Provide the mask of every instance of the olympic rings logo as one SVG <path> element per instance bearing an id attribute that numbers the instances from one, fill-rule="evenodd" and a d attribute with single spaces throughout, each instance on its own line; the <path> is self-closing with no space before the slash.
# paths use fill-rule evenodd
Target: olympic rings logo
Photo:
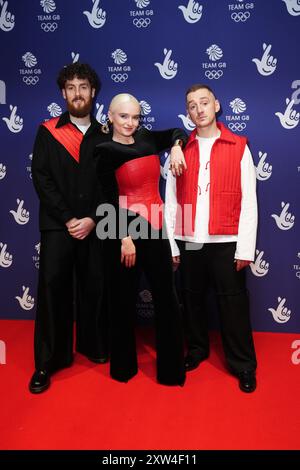
<path id="1" fill-rule="evenodd" d="M 151 22 L 151 19 L 149 18 L 141 18 L 137 19 L 137 18 L 133 20 L 133 24 L 138 28 L 144 28 L 148 27 Z"/>
<path id="2" fill-rule="evenodd" d="M 116 83 L 124 83 L 128 78 L 128 74 L 126 73 L 122 74 L 121 73 L 117 74 L 113 74 L 111 75 L 111 79 Z"/>
<path id="3" fill-rule="evenodd" d="M 206 71 L 205 74 L 206 77 L 211 80 L 212 79 L 218 79 L 223 75 L 223 71 L 221 70 L 214 70 L 210 71 Z"/>
<path id="4" fill-rule="evenodd" d="M 242 132 L 246 127 L 246 123 L 229 123 L 229 125 L 228 126 L 231 131 L 236 132 Z"/>
<path id="5" fill-rule="evenodd" d="M 231 14 L 231 18 L 236 22 L 240 22 L 240 21 L 244 22 L 248 20 L 250 16 L 250 12 L 240 12 L 238 13 L 233 13 Z"/>
<path id="6" fill-rule="evenodd" d="M 39 77 L 37 76 L 30 76 L 26 77 L 27 76 L 23 77 L 23 82 L 27 85 L 36 85 L 38 83 L 39 79 Z"/>
<path id="7" fill-rule="evenodd" d="M 42 22 L 41 27 L 44 31 L 45 32 L 53 32 L 58 28 L 58 24 L 55 22 L 53 23 L 43 23 Z"/>
<path id="8" fill-rule="evenodd" d="M 138 317 L 144 318 L 147 319 L 153 318 L 154 314 L 153 315 L 153 310 L 152 310 L 148 308 L 149 309 L 138 309 Z"/>

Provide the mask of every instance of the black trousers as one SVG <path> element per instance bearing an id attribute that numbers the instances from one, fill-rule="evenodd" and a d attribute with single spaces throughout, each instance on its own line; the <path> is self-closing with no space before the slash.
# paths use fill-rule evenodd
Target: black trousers
<path id="1" fill-rule="evenodd" d="M 74 307 L 76 310 L 76 351 L 91 357 L 99 357 L 107 354 L 107 345 L 108 339 L 106 310 L 104 305 L 103 284 L 103 273 L 102 246 L 94 231 L 84 240 L 77 240 L 71 237 L 68 231 L 41 231 L 41 243 L 37 306 L 35 326 L 34 348 L 36 369 L 46 369 L 53 372 L 58 369 L 69 366 L 73 359 L 73 341 Z"/>
<path id="2" fill-rule="evenodd" d="M 185 379 L 184 364 L 184 344 L 182 318 L 174 284 L 171 253 L 169 241 L 162 239 L 138 239 L 133 241 L 136 247 L 136 266 L 128 269 L 120 262 L 121 254 L 121 242 L 117 240 L 107 240 L 104 245 L 109 273 L 107 278 L 110 282 L 109 290 L 110 294 L 110 321 L 111 331 L 110 358 L 111 376 L 115 379 L 121 381 L 127 381 L 135 375 L 138 371 L 135 334 L 136 310 L 136 300 L 141 270 L 144 271 L 151 288 L 155 312 L 157 367 L 157 378 L 158 382 L 169 385 L 183 384 Z"/>
<path id="3" fill-rule="evenodd" d="M 220 317 L 220 324 L 222 340 L 226 359 L 230 369 L 234 373 L 238 373 L 244 370 L 255 370 L 257 365 L 250 321 L 248 293 L 246 288 L 245 269 L 237 272 L 234 261 L 234 256 L 236 248 L 236 243 L 214 243 L 204 244 L 201 249 L 191 250 L 192 247 L 200 247 L 201 245 L 183 242 L 178 240 L 181 260 L 180 269 L 182 288 L 182 295 L 184 304 L 186 333 L 189 354 L 196 357 L 207 357 L 209 353 L 208 321 L 206 309 L 206 295 L 209 285 L 213 287 L 217 297 L 217 301 Z"/>

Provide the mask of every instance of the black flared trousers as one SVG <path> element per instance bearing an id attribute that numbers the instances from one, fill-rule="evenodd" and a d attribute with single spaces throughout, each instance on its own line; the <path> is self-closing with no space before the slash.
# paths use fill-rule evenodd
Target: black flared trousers
<path id="1" fill-rule="evenodd" d="M 136 301 L 141 270 L 144 272 L 150 285 L 155 312 L 157 375 L 158 382 L 168 385 L 183 384 L 185 379 L 184 362 L 184 344 L 182 319 L 173 277 L 171 252 L 168 239 L 138 239 L 133 241 L 136 247 L 136 266 L 128 269 L 120 262 L 121 256 L 121 242 L 117 240 L 107 240 L 104 244 L 109 274 L 106 279 L 111 281 L 108 287 L 110 294 L 110 315 L 111 337 L 110 349 L 111 353 L 111 376 L 115 379 L 121 381 L 127 381 L 135 375 L 138 369 L 135 334 L 136 312 Z"/>
<path id="2" fill-rule="evenodd" d="M 74 308 L 76 312 L 76 350 L 84 355 L 95 358 L 107 355 L 107 344 L 108 338 L 106 309 L 104 304 L 103 285 L 103 275 L 102 244 L 97 238 L 94 231 L 83 240 L 77 240 L 71 237 L 68 232 L 63 231 L 41 231 L 40 261 L 34 343 L 35 361 L 36 369 L 44 369 L 52 371 L 69 366 L 73 359 L 73 340 Z"/>
<path id="3" fill-rule="evenodd" d="M 248 292 L 246 288 L 245 269 L 238 272 L 234 261 L 236 242 L 220 243 L 210 243 L 202 245 L 194 243 L 187 243 L 177 240 L 180 251 L 180 273 L 184 306 L 184 316 L 188 350 L 190 355 L 199 358 L 206 358 L 209 353 L 208 316 L 206 310 L 206 298 L 210 285 L 214 289 L 217 299 L 218 308 L 220 316 L 220 326 L 223 346 L 226 359 L 229 367 L 233 373 L 238 373 L 244 370 L 255 370 L 257 365 L 250 321 Z"/>

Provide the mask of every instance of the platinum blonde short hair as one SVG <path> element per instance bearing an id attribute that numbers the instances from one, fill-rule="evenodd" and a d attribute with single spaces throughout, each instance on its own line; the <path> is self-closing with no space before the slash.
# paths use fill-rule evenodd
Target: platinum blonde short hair
<path id="1" fill-rule="evenodd" d="M 131 102 L 137 105 L 140 111 L 140 104 L 138 100 L 132 95 L 127 93 L 122 93 L 114 96 L 110 103 L 109 107 L 109 111 L 112 112 L 114 111 L 117 106 L 123 103 Z"/>

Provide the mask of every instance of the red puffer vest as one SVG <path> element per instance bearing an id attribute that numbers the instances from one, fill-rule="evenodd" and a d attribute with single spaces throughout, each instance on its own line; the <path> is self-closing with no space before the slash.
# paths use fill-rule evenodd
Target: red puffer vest
<path id="1" fill-rule="evenodd" d="M 210 195 L 209 224 L 208 231 L 210 235 L 227 235 L 237 234 L 241 207 L 241 161 L 247 141 L 245 137 L 238 136 L 234 134 L 225 126 L 221 123 L 217 124 L 221 132 L 220 136 L 214 143 L 212 147 L 210 159 Z M 196 129 L 192 132 L 184 151 L 188 169 L 176 180 L 177 190 L 177 212 L 176 219 L 175 234 L 183 236 L 193 236 L 195 229 L 195 220 L 198 190 L 198 178 L 200 165 L 199 146 L 196 137 Z"/>

